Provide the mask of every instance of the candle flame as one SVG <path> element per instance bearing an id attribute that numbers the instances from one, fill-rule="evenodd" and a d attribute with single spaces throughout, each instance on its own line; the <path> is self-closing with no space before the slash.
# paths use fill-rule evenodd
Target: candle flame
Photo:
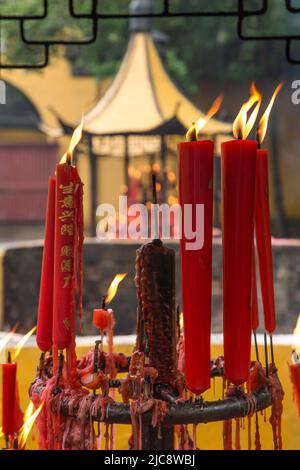
<path id="1" fill-rule="evenodd" d="M 80 141 L 82 137 L 83 123 L 84 125 L 83 116 L 80 123 L 77 127 L 76 127 L 71 138 L 71 140 L 67 151 L 63 156 L 60 161 L 60 165 L 61 164 L 68 162 L 70 164 L 71 164 L 72 156 L 74 150 Z"/>
<path id="2" fill-rule="evenodd" d="M 11 330 L 11 331 L 4 336 L 0 341 L 0 354 L 2 351 L 6 346 L 9 342 L 12 337 L 16 331 L 17 327 L 17 325 L 15 325 Z"/>
<path id="3" fill-rule="evenodd" d="M 2 427 L 0 427 L 0 440 L 3 436 L 4 438 L 4 434 L 2 430 Z"/>
<path id="4" fill-rule="evenodd" d="M 108 289 L 105 299 L 105 304 L 108 305 L 115 296 L 117 292 L 120 282 L 126 277 L 127 273 L 123 273 L 121 274 L 117 274 L 111 283 Z"/>
<path id="5" fill-rule="evenodd" d="M 269 119 L 271 111 L 277 96 L 279 92 L 283 86 L 284 82 L 281 82 L 276 88 L 268 105 L 265 112 L 260 121 L 259 125 L 258 134 L 259 142 L 262 143 L 266 135 Z"/>
<path id="6" fill-rule="evenodd" d="M 251 131 L 255 123 L 260 107 L 262 101 L 262 97 L 261 93 L 257 90 L 254 82 L 252 82 L 250 89 L 250 97 L 247 102 L 244 103 L 233 124 L 233 134 L 235 138 L 240 139 L 246 139 Z M 248 113 L 255 104 L 256 105 L 251 114 L 248 119 Z"/>
<path id="7" fill-rule="evenodd" d="M 294 339 L 293 344 L 293 348 L 296 352 L 299 357 L 300 355 L 300 314 L 299 314 L 296 326 L 293 332 Z"/>
<path id="8" fill-rule="evenodd" d="M 188 141 L 199 140 L 200 138 L 200 131 L 205 127 L 207 123 L 218 111 L 219 110 L 224 98 L 224 94 L 222 92 L 215 100 L 207 113 L 204 117 L 200 118 L 194 123 L 193 124 L 187 132 L 186 135 L 186 140 Z"/>
<path id="9" fill-rule="evenodd" d="M 25 334 L 17 344 L 12 354 L 12 361 L 15 361 L 19 355 L 23 347 L 28 340 L 36 330 L 37 327 L 35 325 L 29 332 Z"/>
<path id="10" fill-rule="evenodd" d="M 35 421 L 42 409 L 44 404 L 44 401 L 42 401 L 38 408 L 34 411 L 34 406 L 32 402 L 30 402 L 25 412 L 24 417 L 24 423 L 20 429 L 19 431 L 18 440 L 18 445 L 20 449 L 21 449 L 25 448 L 26 442 Z"/>

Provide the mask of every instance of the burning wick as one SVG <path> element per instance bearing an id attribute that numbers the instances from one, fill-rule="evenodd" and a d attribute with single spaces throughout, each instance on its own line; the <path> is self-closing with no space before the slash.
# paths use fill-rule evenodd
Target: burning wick
<path id="1" fill-rule="evenodd" d="M 268 124 L 272 108 L 274 104 L 276 98 L 279 92 L 283 86 L 284 82 L 281 82 L 276 88 L 266 109 L 265 112 L 262 117 L 259 124 L 259 129 L 258 127 L 256 137 L 258 144 L 258 148 L 261 148 L 261 144 L 262 144 L 265 138 L 268 126 Z"/>
<path id="2" fill-rule="evenodd" d="M 262 99 L 262 95 L 258 92 L 253 81 L 250 88 L 250 97 L 247 102 L 243 104 L 233 124 L 233 133 L 235 138 L 241 140 L 245 140 L 250 133 L 255 123 L 260 107 Z M 249 111 L 254 107 L 254 108 L 249 117 L 248 116 Z"/>
<path id="3" fill-rule="evenodd" d="M 114 327 L 114 323 L 113 312 L 111 309 L 106 309 L 107 305 L 111 302 L 117 293 L 118 287 L 121 281 L 126 277 L 127 273 L 123 273 L 121 274 L 117 274 L 111 283 L 107 291 L 107 293 L 102 299 L 102 304 L 101 309 L 94 309 L 93 314 L 93 320 L 94 326 L 103 332 L 105 332 Z"/>
<path id="4" fill-rule="evenodd" d="M 223 93 L 216 98 L 211 107 L 205 116 L 192 123 L 192 125 L 186 134 L 186 140 L 189 141 L 196 141 L 200 139 L 200 131 L 205 127 L 208 122 L 219 110 L 223 101 L 224 97 Z"/>
<path id="5" fill-rule="evenodd" d="M 67 151 L 63 156 L 60 161 L 60 164 L 66 163 L 71 166 L 72 162 L 72 158 L 73 152 L 80 141 L 82 137 L 83 125 L 83 116 L 80 123 L 77 127 L 76 127 L 74 131 Z"/>

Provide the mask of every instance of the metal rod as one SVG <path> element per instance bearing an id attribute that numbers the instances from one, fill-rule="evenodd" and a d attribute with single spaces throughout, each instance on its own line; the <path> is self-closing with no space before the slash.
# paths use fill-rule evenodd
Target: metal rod
<path id="1" fill-rule="evenodd" d="M 40 356 L 39 365 L 39 377 L 43 376 L 42 375 L 43 370 L 44 366 L 44 362 L 45 354 L 43 351 Z"/>
<path id="2" fill-rule="evenodd" d="M 170 405 L 168 413 L 162 425 L 190 424 L 203 423 L 218 421 L 222 421 L 228 419 L 243 417 L 247 416 L 249 412 L 249 402 L 245 396 L 239 396 L 211 402 L 187 402 Z M 108 424 L 131 424 L 131 420 L 130 405 L 119 403 L 112 403 L 107 406 L 105 416 L 105 422 Z M 256 409 L 253 411 L 260 411 L 268 407 L 272 404 L 271 388 L 265 387 L 256 392 L 248 395 L 252 402 L 256 404 Z M 151 410 L 141 416 L 143 424 L 151 424 L 152 414 Z M 64 416 L 68 416 L 68 406 L 62 402 L 61 412 Z M 95 420 L 100 421 L 102 413 L 100 409 Z M 76 417 L 76 411 L 73 416 Z"/>
<path id="3" fill-rule="evenodd" d="M 61 388 L 59 386 L 59 382 L 62 375 L 63 366 L 64 362 L 64 358 L 63 351 L 61 351 L 59 355 L 59 362 L 55 386 L 53 390 L 53 395 L 56 395 L 60 393 L 61 392 Z"/>
<path id="4" fill-rule="evenodd" d="M 256 358 L 257 361 L 260 362 L 259 359 L 259 353 L 258 349 L 257 336 L 256 331 L 253 331 L 254 341 L 255 344 Z"/>
<path id="5" fill-rule="evenodd" d="M 265 357 L 265 361 L 266 377 L 270 376 L 269 375 L 268 358 L 268 350 L 267 339 L 267 335 L 268 334 L 264 333 L 264 345 Z"/>
<path id="6" fill-rule="evenodd" d="M 271 356 L 271 363 L 274 364 L 275 364 L 274 353 L 273 342 L 273 338 L 271 334 L 269 336 L 270 340 L 270 344 Z"/>

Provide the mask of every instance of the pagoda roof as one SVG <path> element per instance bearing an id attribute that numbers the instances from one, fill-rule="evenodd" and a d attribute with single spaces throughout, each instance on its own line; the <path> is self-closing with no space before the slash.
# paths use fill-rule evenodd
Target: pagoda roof
<path id="1" fill-rule="evenodd" d="M 97 103 L 84 117 L 84 131 L 92 135 L 109 135 L 155 133 L 155 129 L 162 131 L 165 127 L 172 133 L 172 122 L 176 123 L 176 129 L 188 129 L 194 121 L 206 115 L 190 101 L 176 86 L 170 78 L 165 69 L 154 42 L 150 31 L 132 32 L 128 48 L 118 73 L 109 88 Z M 232 124 L 215 119 L 211 119 L 203 130 L 203 134 L 208 135 L 227 134 L 231 133 Z"/>

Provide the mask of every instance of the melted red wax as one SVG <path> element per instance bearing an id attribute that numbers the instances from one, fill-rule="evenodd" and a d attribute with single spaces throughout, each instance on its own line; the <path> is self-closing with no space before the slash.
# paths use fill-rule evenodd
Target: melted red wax
<path id="1" fill-rule="evenodd" d="M 223 421 L 223 446 L 224 450 L 232 450 L 232 420 L 225 420 L 227 421 Z"/>
<path id="2" fill-rule="evenodd" d="M 255 450 L 261 450 L 260 434 L 259 427 L 258 413 L 256 411 L 255 422 Z"/>
<path id="3" fill-rule="evenodd" d="M 271 415 L 269 421 L 271 423 L 273 434 L 274 450 L 282 450 L 281 418 L 282 419 L 283 408 L 282 401 L 283 403 L 284 393 L 282 387 L 277 374 L 277 369 L 272 363 L 270 366 L 270 374 L 269 379 L 271 387 L 272 393 L 272 400 Z"/>
<path id="4" fill-rule="evenodd" d="M 235 421 L 236 424 L 235 429 L 235 449 L 237 450 L 241 450 L 240 435 L 240 420 L 238 417 Z"/>
<path id="5" fill-rule="evenodd" d="M 252 443 L 251 440 L 251 420 L 252 416 L 248 415 L 247 419 L 248 421 L 248 450 L 251 450 Z"/>

